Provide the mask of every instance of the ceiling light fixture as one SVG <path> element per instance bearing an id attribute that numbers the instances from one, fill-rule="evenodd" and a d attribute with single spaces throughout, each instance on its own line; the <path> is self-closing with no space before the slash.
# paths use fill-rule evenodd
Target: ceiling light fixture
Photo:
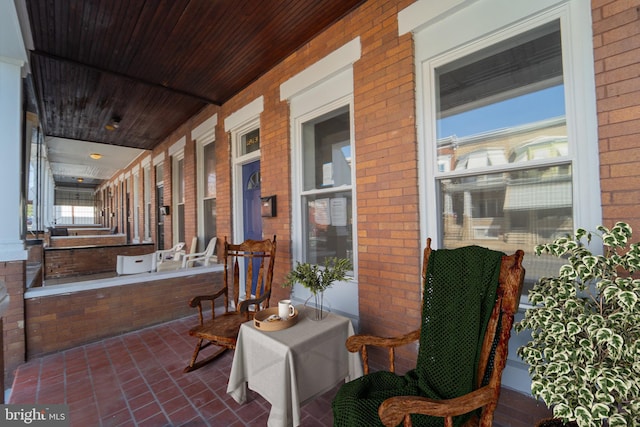
<path id="1" fill-rule="evenodd" d="M 119 124 L 121 120 L 122 119 L 118 116 L 112 116 L 111 120 L 105 125 L 105 129 L 109 131 L 113 131 L 119 128 Z"/>
<path id="2" fill-rule="evenodd" d="M 101 159 L 102 158 L 102 154 L 98 153 L 92 153 L 88 156 L 91 158 L 95 160 Z"/>
<path id="3" fill-rule="evenodd" d="M 77 178 L 77 182 L 80 183 L 81 183 L 85 180 L 82 178 Z"/>

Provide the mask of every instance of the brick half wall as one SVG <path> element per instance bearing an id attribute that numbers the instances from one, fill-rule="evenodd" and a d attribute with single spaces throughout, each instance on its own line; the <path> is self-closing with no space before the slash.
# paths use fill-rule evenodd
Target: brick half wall
<path id="1" fill-rule="evenodd" d="M 152 253 L 156 250 L 154 244 L 134 244 L 130 245 L 102 246 L 93 246 L 69 248 L 44 248 L 44 280 L 79 276 L 100 273 L 116 273 L 116 265 L 117 255 L 135 256 Z"/>
<path id="2" fill-rule="evenodd" d="M 82 290 L 80 283 L 73 284 L 78 290 L 69 292 L 70 285 L 63 285 L 66 292 L 45 296 L 31 296 L 43 291 L 47 288 L 26 292 L 25 297 L 26 338 L 27 361 L 34 357 L 70 348 L 160 323 L 196 314 L 197 310 L 188 306 L 188 302 L 193 296 L 209 294 L 222 287 L 222 265 L 211 268 L 196 268 L 190 273 L 184 272 L 149 273 L 112 279 L 122 282 L 128 278 L 139 282 L 99 288 Z M 147 281 L 139 281 L 140 277 L 148 277 Z"/>

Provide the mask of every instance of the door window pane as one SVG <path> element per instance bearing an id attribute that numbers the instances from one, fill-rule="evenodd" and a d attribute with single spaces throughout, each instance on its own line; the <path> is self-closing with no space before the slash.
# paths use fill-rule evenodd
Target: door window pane
<path id="1" fill-rule="evenodd" d="M 241 151 L 240 155 L 248 154 L 260 150 L 260 139 L 259 128 L 245 134 L 241 136 Z"/>

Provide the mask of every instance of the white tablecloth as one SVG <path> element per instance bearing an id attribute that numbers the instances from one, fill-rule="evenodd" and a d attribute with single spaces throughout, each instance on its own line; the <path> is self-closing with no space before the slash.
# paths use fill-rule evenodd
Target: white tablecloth
<path id="1" fill-rule="evenodd" d="M 302 307 L 297 307 L 300 313 L 298 323 L 287 329 L 272 332 L 257 330 L 251 322 L 244 323 L 241 327 L 234 355 L 227 391 L 238 403 L 245 403 L 247 386 L 261 395 L 272 405 L 268 421 L 268 427 L 283 427 L 298 426 L 300 422 L 300 409 L 301 405 L 336 386 L 340 381 L 348 381 L 362 376 L 362 365 L 359 353 L 350 353 L 345 349 L 346 338 L 354 333 L 350 319 L 331 313 L 327 318 L 320 321 L 313 321 L 307 318 Z"/>

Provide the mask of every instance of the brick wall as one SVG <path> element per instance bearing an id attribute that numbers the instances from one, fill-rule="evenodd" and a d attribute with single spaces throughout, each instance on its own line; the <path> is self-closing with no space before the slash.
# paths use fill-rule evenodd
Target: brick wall
<path id="1" fill-rule="evenodd" d="M 154 252 L 155 248 L 154 244 L 140 244 L 136 245 L 102 246 L 75 248 L 46 248 L 44 251 L 44 280 L 50 279 L 79 276 L 89 274 L 116 272 L 116 267 L 117 255 L 126 255 L 133 256 L 147 254 Z"/>
<path id="2" fill-rule="evenodd" d="M 59 295 L 28 298 L 24 300 L 26 324 L 26 353 L 28 358 L 58 351 L 119 334 L 198 313 L 195 309 L 189 307 L 188 302 L 195 295 L 211 294 L 222 285 L 222 272 L 209 272 L 175 277 L 152 279 L 154 274 L 149 274 L 150 280 L 146 282 L 66 293 Z M 155 273 L 166 276 L 166 273 Z"/>
<path id="3" fill-rule="evenodd" d="M 26 261 L 13 261 L 11 262 L 0 262 L 0 281 L 4 281 L 10 298 L 9 304 L 9 308 L 3 319 L 3 340 L 4 366 L 4 382 L 7 386 L 12 383 L 14 369 L 25 361 L 25 338 L 24 329 L 25 325 L 24 312 L 24 286 L 26 279 Z"/>
<path id="4" fill-rule="evenodd" d="M 398 36 L 397 13 L 412 2 L 366 2 L 350 25 L 362 29 L 361 36 L 363 57 L 354 65 L 356 161 L 358 216 L 359 305 L 361 327 L 363 331 L 385 336 L 395 335 L 415 329 L 420 326 L 420 267 L 422 243 L 419 236 L 418 188 L 417 175 L 417 150 L 415 126 L 415 82 L 412 39 L 410 35 Z M 401 371 L 414 366 L 414 347 L 405 347 L 398 351 L 398 368 Z M 380 314 L 384 312 L 384 321 L 380 321 Z"/>
<path id="5" fill-rule="evenodd" d="M 106 228 L 101 230 L 97 229 L 69 228 L 68 230 L 69 236 L 90 236 L 103 235 L 107 235 L 111 234 L 111 230 Z"/>
<path id="6" fill-rule="evenodd" d="M 87 235 L 79 236 L 68 236 L 58 237 L 56 236 L 50 237 L 50 242 L 49 247 L 56 248 L 67 247 L 74 247 L 92 245 L 122 245 L 127 243 L 125 234 L 117 234 L 113 235 L 95 235 L 91 236 Z"/>
<path id="7" fill-rule="evenodd" d="M 621 220 L 629 222 L 635 230 L 640 230 L 640 211 L 637 206 L 640 201 L 640 169 L 637 165 L 640 160 L 640 1 L 592 0 L 593 33 L 600 156 L 600 168 L 603 222 L 607 226 Z"/>

